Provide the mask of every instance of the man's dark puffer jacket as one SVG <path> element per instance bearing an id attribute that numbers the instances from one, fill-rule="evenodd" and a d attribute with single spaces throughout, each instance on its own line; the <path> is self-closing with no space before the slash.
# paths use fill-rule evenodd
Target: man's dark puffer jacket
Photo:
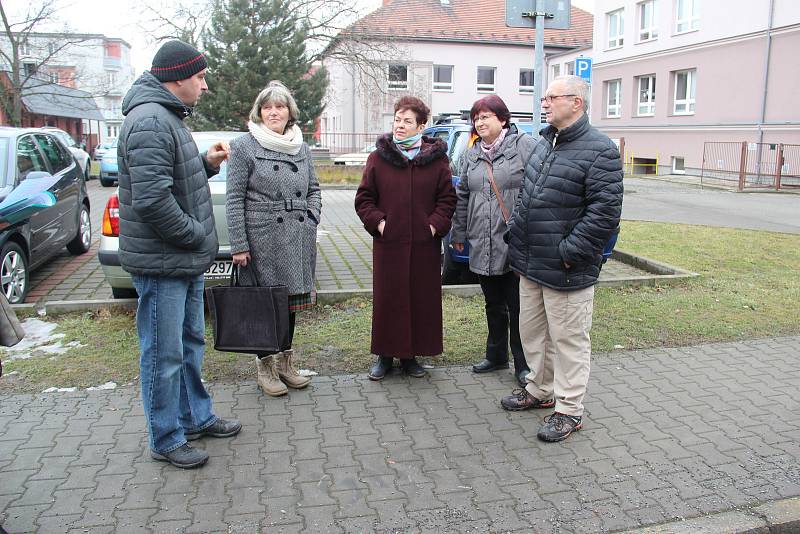
<path id="1" fill-rule="evenodd" d="M 192 111 L 170 92 L 149 72 L 145 72 L 134 84 L 123 101 L 123 113 L 126 117 L 120 133 L 118 147 L 120 222 L 119 257 L 122 267 L 133 275 L 184 277 L 203 273 L 214 260 L 219 249 L 208 181 L 219 170 L 211 168 L 200 154 L 188 128 L 182 121 Z"/>
<path id="2" fill-rule="evenodd" d="M 542 130 L 542 136 L 526 166 L 524 180 L 509 226 L 509 255 L 511 269 L 528 279 L 557 290 L 572 290 L 588 287 L 596 283 L 602 262 L 601 250 L 619 223 L 623 198 L 622 169 L 618 149 L 608 137 L 591 126 L 585 113 L 577 122 L 560 131 L 552 126 Z"/>

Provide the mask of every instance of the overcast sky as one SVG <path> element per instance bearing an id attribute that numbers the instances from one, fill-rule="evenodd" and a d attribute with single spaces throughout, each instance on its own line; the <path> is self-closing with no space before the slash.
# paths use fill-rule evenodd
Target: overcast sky
<path id="1" fill-rule="evenodd" d="M 156 47 L 148 42 L 141 29 L 140 25 L 146 18 L 141 7 L 144 3 L 155 6 L 169 4 L 169 0 L 114 0 L 110 1 L 90 0 L 58 0 L 59 9 L 58 18 L 60 22 L 68 24 L 73 31 L 79 32 L 103 34 L 108 37 L 122 38 L 132 46 L 132 61 L 137 74 L 148 68 Z M 359 11 L 365 14 L 382 5 L 382 0 L 352 0 Z M 594 0 L 572 0 L 573 5 L 591 12 L 594 5 Z M 24 0 L 12 0 L 10 9 L 25 10 L 29 2 Z M 505 0 L 484 0 L 488 2 L 502 2 Z M 31 0 L 33 4 L 38 5 L 38 0 Z"/>

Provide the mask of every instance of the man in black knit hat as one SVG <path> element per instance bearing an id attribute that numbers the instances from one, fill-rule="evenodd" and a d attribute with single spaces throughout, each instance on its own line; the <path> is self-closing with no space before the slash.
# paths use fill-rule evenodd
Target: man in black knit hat
<path id="1" fill-rule="evenodd" d="M 120 223 L 119 258 L 121 266 L 131 274 L 138 294 L 137 328 L 140 344 L 140 376 L 142 399 L 150 437 L 151 457 L 184 468 L 198 467 L 206 463 L 209 454 L 191 446 L 187 442 L 206 436 L 227 437 L 237 434 L 241 428 L 239 421 L 219 419 L 213 412 L 211 399 L 201 381 L 205 329 L 203 304 L 204 272 L 215 259 L 218 247 L 208 179 L 218 173 L 220 164 L 228 157 L 229 147 L 221 141 L 201 155 L 183 119 L 190 116 L 202 93 L 208 90 L 205 80 L 207 63 L 203 54 L 187 43 L 175 40 L 163 44 L 154 57 L 151 70 L 135 81 L 123 102 L 124 120 L 118 142 Z"/>

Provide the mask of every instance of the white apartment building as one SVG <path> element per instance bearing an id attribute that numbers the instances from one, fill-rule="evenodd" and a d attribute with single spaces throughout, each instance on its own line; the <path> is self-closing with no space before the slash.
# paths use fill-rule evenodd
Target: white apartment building
<path id="1" fill-rule="evenodd" d="M 324 60 L 330 80 L 325 109 L 320 120 L 321 138 L 331 140 L 338 136 L 339 140 L 331 143 L 331 151 L 343 151 L 346 138 L 355 148 L 374 141 L 374 133 L 390 131 L 393 115 L 393 104 L 398 97 L 407 94 L 418 96 L 430 106 L 433 116 L 469 110 L 477 99 L 492 93 L 501 96 L 512 112 L 531 113 L 533 102 L 535 29 L 506 27 L 504 2 L 487 2 L 483 0 L 424 0 L 413 2 L 384 0 L 384 5 L 343 32 L 341 40 L 357 38 L 359 50 L 378 55 L 376 68 L 367 73 L 333 54 Z M 545 54 L 552 54 L 591 46 L 592 16 L 576 7 L 571 9 L 571 30 L 545 30 Z"/>
<path id="2" fill-rule="evenodd" d="M 30 72 L 39 65 L 37 76 L 63 86 L 79 89 L 95 95 L 94 99 L 104 118 L 97 133 L 97 127 L 85 124 L 80 136 L 86 137 L 91 129 L 93 143 L 116 137 L 123 119 L 121 108 L 122 99 L 134 80 L 134 70 L 130 56 L 131 46 L 123 39 L 107 37 L 99 34 L 73 34 L 31 33 L 20 47 L 20 61 L 23 72 Z M 0 35 L 0 46 L 6 52 L 10 47 L 7 39 Z M 9 65 L 3 65 L 0 70 L 8 70 Z M 70 43 L 64 47 L 65 40 Z"/>
<path id="3" fill-rule="evenodd" d="M 800 108 L 795 103 L 800 90 L 800 68 L 797 57 L 800 46 L 800 3 L 796 0 L 597 0 L 595 7 L 591 122 L 613 138 L 624 138 L 628 158 L 635 158 L 645 172 L 654 172 L 657 160 L 659 173 L 698 173 L 703 164 L 704 143 L 721 141 L 774 144 L 783 143 L 800 145 Z"/>

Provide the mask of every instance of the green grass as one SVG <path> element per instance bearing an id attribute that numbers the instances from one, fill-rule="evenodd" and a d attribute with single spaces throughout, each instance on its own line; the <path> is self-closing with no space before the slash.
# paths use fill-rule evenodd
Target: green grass
<path id="1" fill-rule="evenodd" d="M 609 352 L 619 345 L 627 349 L 683 345 L 761 337 L 800 334 L 800 314 L 796 313 L 800 294 L 800 236 L 783 234 L 692 226 L 625 221 L 618 248 L 700 273 L 699 277 L 664 287 L 623 288 L 597 288 L 592 335 L 594 352 Z M 49 386 L 94 386 L 112 380 L 120 384 L 134 381 L 138 374 L 138 345 L 133 314 L 103 312 L 96 314 L 72 314 L 48 319 L 57 321 L 65 343 L 76 340 L 86 345 L 61 356 L 42 355 L 6 363 L 5 372 L 18 371 L 17 376 L 0 379 L 0 391 L 38 391 Z M 298 365 L 321 373 L 362 372 L 369 366 L 371 303 L 368 299 L 355 299 L 339 305 L 317 307 L 314 311 L 301 314 L 296 335 L 296 347 L 301 351 Z M 482 296 L 465 299 L 447 296 L 443 299 L 445 355 L 433 360 L 438 365 L 471 363 L 481 357 L 485 342 L 485 322 Z M 204 369 L 206 379 L 224 381 L 254 378 L 253 357 L 214 351 L 209 348 Z M 210 347 L 211 332 L 207 332 Z"/>
<path id="2" fill-rule="evenodd" d="M 317 163 L 315 166 L 315 171 L 318 179 L 321 184 L 339 184 L 358 185 L 362 178 L 364 166 L 349 166 Z"/>

